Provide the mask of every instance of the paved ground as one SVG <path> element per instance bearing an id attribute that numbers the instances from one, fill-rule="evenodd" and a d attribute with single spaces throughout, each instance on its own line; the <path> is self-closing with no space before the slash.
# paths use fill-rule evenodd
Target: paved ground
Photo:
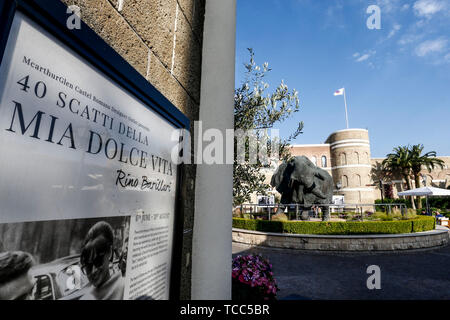
<path id="1" fill-rule="evenodd" d="M 239 254 L 260 253 L 269 259 L 273 266 L 274 275 L 279 285 L 278 299 L 291 300 L 342 299 L 347 300 L 366 299 L 394 299 L 398 300 L 413 299 L 441 299 L 450 300 L 450 245 L 440 249 L 421 251 L 397 253 L 353 253 L 339 254 L 298 251 L 286 249 L 264 248 L 252 248 L 246 245 L 233 243 L 233 256 Z M 368 290 L 366 283 L 369 276 L 366 272 L 369 265 L 379 265 L 381 272 L 381 289 Z"/>

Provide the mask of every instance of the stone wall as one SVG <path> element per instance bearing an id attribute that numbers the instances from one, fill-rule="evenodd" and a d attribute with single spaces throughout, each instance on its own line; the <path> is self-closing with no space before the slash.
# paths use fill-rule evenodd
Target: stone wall
<path id="1" fill-rule="evenodd" d="M 81 19 L 91 28 L 172 103 L 189 118 L 192 124 L 199 117 L 203 27 L 205 8 L 205 0 L 75 0 L 60 0 L 67 5 L 77 5 L 81 10 Z M 183 178 L 184 183 L 182 188 L 184 221 L 184 231 L 182 263 L 181 292 L 181 299 L 190 299 L 192 236 L 195 198 L 194 194 L 196 169 L 194 165 L 187 165 Z M 193 137 L 193 124 L 190 131 Z"/>
<path id="2" fill-rule="evenodd" d="M 308 235 L 286 234 L 270 233 L 237 229 L 233 229 L 233 241 L 250 245 L 303 250 L 332 251 L 388 251 L 433 248 L 449 245 L 449 232 L 447 228 L 443 227 L 438 227 L 439 229 L 425 232 L 406 234 L 384 235 L 367 235 L 363 236 L 355 235 Z"/>

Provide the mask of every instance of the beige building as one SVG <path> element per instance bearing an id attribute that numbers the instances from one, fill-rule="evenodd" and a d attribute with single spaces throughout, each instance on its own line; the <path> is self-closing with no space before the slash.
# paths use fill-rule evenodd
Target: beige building
<path id="1" fill-rule="evenodd" d="M 393 196 L 397 198 L 397 193 L 406 189 L 406 183 L 400 178 L 388 179 L 381 174 L 381 164 L 384 158 L 371 158 L 369 132 L 365 129 L 346 129 L 331 133 L 323 144 L 313 144 L 293 145 L 290 152 L 294 156 L 305 155 L 317 166 L 326 170 L 333 177 L 334 185 L 334 195 L 344 196 L 345 203 L 352 204 L 373 204 L 376 199 L 381 199 L 381 192 L 386 196 L 391 188 Z M 444 169 L 438 167 L 430 173 L 425 168 L 422 172 L 422 185 L 445 188 L 450 187 L 450 157 L 438 157 L 445 162 Z M 266 170 L 267 183 L 269 183 L 274 170 Z M 278 194 L 273 189 L 271 193 Z M 411 187 L 415 187 L 413 180 Z M 256 201 L 256 197 L 252 200 Z"/>
<path id="2" fill-rule="evenodd" d="M 435 169 L 430 172 L 424 168 L 421 172 L 421 183 L 420 187 L 429 186 L 441 188 L 450 188 L 450 156 L 442 156 L 438 158 L 444 161 L 444 165 L 442 169 L 439 167 L 435 167 Z M 382 182 L 382 191 L 385 197 L 391 188 L 394 198 L 398 197 L 398 192 L 407 190 L 406 183 L 401 177 L 396 177 L 392 179 L 387 178 L 380 172 L 381 164 L 384 158 L 371 158 L 372 169 L 372 177 L 379 186 L 380 179 Z M 411 179 L 411 188 L 416 188 L 414 179 Z M 378 186 L 378 199 L 382 196 Z"/>

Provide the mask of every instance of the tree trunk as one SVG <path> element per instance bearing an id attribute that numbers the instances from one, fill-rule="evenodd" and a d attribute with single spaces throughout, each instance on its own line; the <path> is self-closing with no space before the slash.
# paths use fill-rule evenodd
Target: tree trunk
<path id="1" fill-rule="evenodd" d="M 409 175 L 404 175 L 404 179 L 405 178 L 408 190 L 411 190 L 411 184 Z M 413 209 L 416 210 L 415 202 L 414 201 L 414 197 L 412 196 L 410 197 L 411 201 L 411 204 Z"/>
<path id="2" fill-rule="evenodd" d="M 414 176 L 416 188 L 420 188 L 420 179 L 419 174 L 414 174 Z M 421 197 L 419 196 L 417 196 L 417 207 L 418 209 L 422 209 Z"/>

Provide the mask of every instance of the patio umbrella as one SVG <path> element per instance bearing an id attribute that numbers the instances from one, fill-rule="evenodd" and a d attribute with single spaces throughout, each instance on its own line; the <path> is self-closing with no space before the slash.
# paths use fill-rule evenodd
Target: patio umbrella
<path id="1" fill-rule="evenodd" d="M 421 187 L 423 188 L 418 188 L 405 191 L 397 193 L 399 194 L 397 195 L 404 196 L 426 196 L 427 208 L 427 212 L 429 211 L 428 204 L 428 196 L 450 196 L 450 190 L 446 189 L 439 188 L 433 187 Z"/>

